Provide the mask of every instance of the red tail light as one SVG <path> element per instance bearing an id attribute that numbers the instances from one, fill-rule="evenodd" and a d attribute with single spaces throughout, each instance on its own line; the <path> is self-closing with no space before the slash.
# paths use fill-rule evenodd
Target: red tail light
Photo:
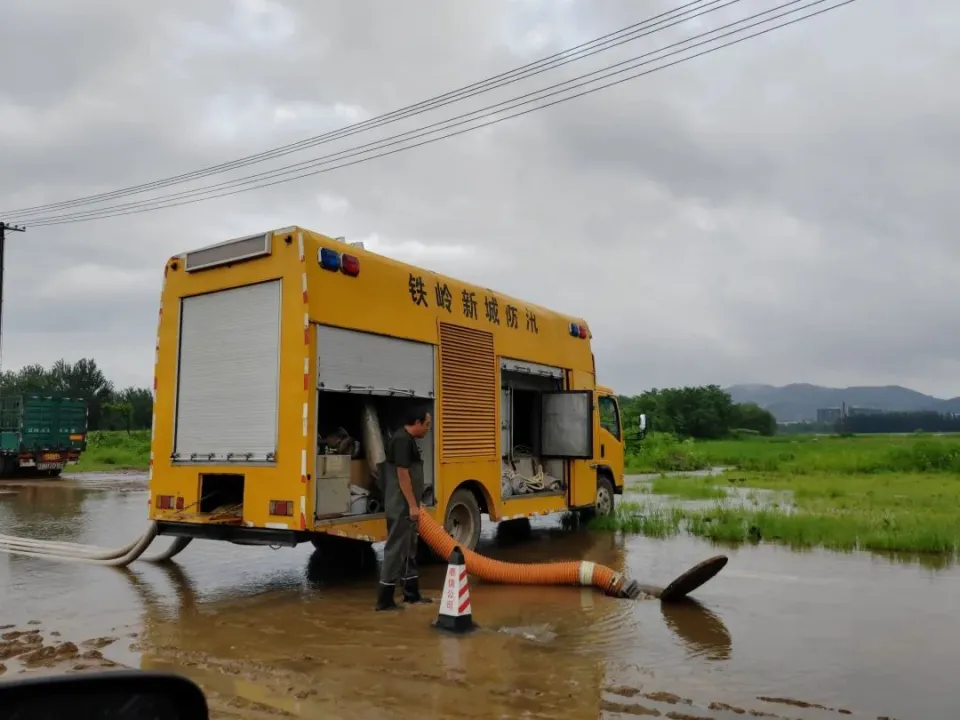
<path id="1" fill-rule="evenodd" d="M 271 500 L 269 503 L 269 514 L 272 516 L 286 516 L 290 517 L 293 516 L 293 502 L 288 500 L 283 501 Z"/>
<path id="2" fill-rule="evenodd" d="M 174 496 L 164 495 L 159 495 L 156 499 L 156 504 L 158 509 L 166 510 L 170 510 L 174 508 Z"/>

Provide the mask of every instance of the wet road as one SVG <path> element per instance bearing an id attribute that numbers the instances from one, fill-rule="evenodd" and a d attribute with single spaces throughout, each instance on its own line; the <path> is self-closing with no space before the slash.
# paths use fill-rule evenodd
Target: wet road
<path id="1" fill-rule="evenodd" d="M 253 718 L 300 717 L 410 718 L 415 717 L 732 718 L 748 716 L 794 718 L 887 717 L 935 720 L 960 717 L 955 681 L 960 660 L 960 570 L 860 555 L 792 551 L 767 545 L 731 550 L 728 568 L 696 593 L 701 605 L 670 607 L 657 602 L 616 600 L 575 588 L 516 588 L 472 583 L 473 614 L 482 629 L 463 639 L 441 635 L 430 627 L 436 604 L 382 615 L 372 612 L 376 580 L 375 558 L 350 573 L 321 560 L 309 546 L 276 550 L 197 541 L 168 568 L 137 564 L 125 571 L 0 554 L 0 624 L 2 633 L 33 630 L 39 633 L 5 643 L 76 644 L 60 658 L 39 657 L 39 672 L 54 672 L 113 663 L 142 668 L 178 669 L 205 687 L 216 717 Z M 0 484 L 0 533 L 117 546 L 140 534 L 146 523 L 144 479 L 85 476 L 82 480 L 42 481 L 21 485 Z M 557 522 L 543 522 L 524 538 L 498 538 L 492 526 L 485 535 L 482 552 L 517 562 L 583 558 L 607 564 L 645 582 L 661 584 L 718 550 L 697 540 L 658 540 L 562 530 Z M 24 670 L 23 653 L 11 658 L 0 641 L 0 672 L 11 678 Z M 425 569 L 423 585 L 437 593 L 445 569 L 442 565 Z"/>

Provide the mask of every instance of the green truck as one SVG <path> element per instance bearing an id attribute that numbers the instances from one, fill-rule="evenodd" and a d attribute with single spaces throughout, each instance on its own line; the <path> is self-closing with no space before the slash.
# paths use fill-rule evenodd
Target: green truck
<path id="1" fill-rule="evenodd" d="M 67 465 L 75 465 L 86 448 L 87 436 L 87 408 L 84 400 L 43 394 L 25 393 L 0 398 L 0 478 L 19 476 L 34 476 L 57 477 Z"/>

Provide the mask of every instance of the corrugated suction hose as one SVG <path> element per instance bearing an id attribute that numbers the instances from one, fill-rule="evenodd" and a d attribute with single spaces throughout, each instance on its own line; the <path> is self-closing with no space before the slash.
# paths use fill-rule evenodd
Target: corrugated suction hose
<path id="1" fill-rule="evenodd" d="M 479 578 L 492 583 L 523 585 L 568 585 L 593 586 L 610 596 L 637 598 L 641 592 L 640 587 L 633 581 L 626 581 L 624 576 L 608 567 L 587 561 L 578 561 L 543 563 L 511 563 L 488 558 L 461 546 L 427 512 L 421 511 L 419 518 L 419 532 L 421 537 L 440 558 L 449 558 L 455 547 L 459 547 L 464 555 L 467 572 Z"/>
<path id="2" fill-rule="evenodd" d="M 158 534 L 157 522 L 151 522 L 146 531 L 141 537 L 122 547 L 112 549 L 108 549 L 74 543 L 31 539 L 5 535 L 0 535 L 0 552 L 18 556 L 33 557 L 68 562 L 124 567 L 139 559 L 153 563 L 165 563 L 181 552 L 191 542 L 190 538 L 175 538 L 168 549 L 155 556 L 141 557 Z"/>

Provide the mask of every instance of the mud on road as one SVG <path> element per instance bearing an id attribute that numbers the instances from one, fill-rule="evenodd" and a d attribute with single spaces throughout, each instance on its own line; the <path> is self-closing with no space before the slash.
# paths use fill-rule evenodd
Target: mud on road
<path id="1" fill-rule="evenodd" d="M 727 569 L 695 594 L 700 603 L 677 605 L 609 599 L 587 589 L 502 587 L 474 582 L 471 586 L 477 633 L 462 638 L 444 635 L 431 628 L 437 605 L 412 607 L 396 613 L 373 613 L 377 553 L 340 562 L 321 557 L 308 546 L 277 550 L 196 541 L 167 568 L 135 565 L 125 570 L 0 555 L 0 681 L 26 673 L 74 672 L 113 667 L 176 670 L 196 680 L 206 690 L 215 718 L 329 717 L 730 718 L 960 718 L 960 701 L 953 692 L 960 653 L 960 626 L 951 615 L 960 604 L 960 571 L 869 556 L 792 551 L 767 545 L 733 550 Z M 146 523 L 145 477 L 90 476 L 52 481 L 0 485 L 0 533 L 117 547 L 141 533 Z M 609 565 L 645 582 L 663 584 L 717 549 L 694 540 L 661 541 L 567 530 L 547 519 L 519 536 L 486 528 L 481 551 L 505 559 L 530 562 L 583 558 Z M 442 583 L 443 565 L 426 568 L 422 585 L 436 594 Z"/>

